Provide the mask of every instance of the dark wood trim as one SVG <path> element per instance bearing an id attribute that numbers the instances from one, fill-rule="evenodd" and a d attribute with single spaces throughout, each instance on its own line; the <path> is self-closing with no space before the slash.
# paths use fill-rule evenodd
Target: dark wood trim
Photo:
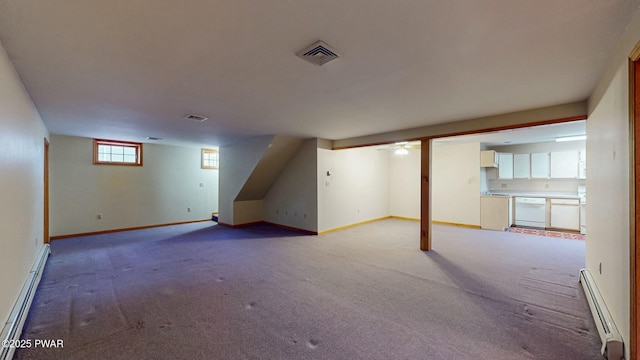
<path id="1" fill-rule="evenodd" d="M 178 225 L 202 222 L 212 221 L 209 217 L 209 219 L 195 220 L 188 221 L 167 223 L 159 224 L 147 225 L 134 227 L 114 229 L 106 230 L 91 232 L 70 234 L 64 235 L 59 235 L 50 237 L 51 240 L 57 240 L 75 237 L 97 235 L 106 234 L 111 233 L 145 229 L 159 227 Z"/>
<path id="2" fill-rule="evenodd" d="M 430 163 L 431 151 L 430 147 L 431 139 L 423 139 L 421 142 L 421 210 L 420 221 L 421 225 L 420 230 L 420 249 L 423 251 L 431 251 L 431 215 L 430 210 L 431 206 L 430 187 Z"/>
<path id="3" fill-rule="evenodd" d="M 43 242 L 46 244 L 50 242 L 49 231 L 50 226 L 49 211 L 49 142 L 47 138 L 44 138 L 43 158 L 44 174 L 44 188 L 43 211 Z"/>
<path id="4" fill-rule="evenodd" d="M 632 179 L 630 189 L 633 204 L 632 204 L 630 224 L 631 228 L 630 251 L 630 341 L 629 347 L 631 360 L 638 360 L 638 347 L 640 343 L 639 315 L 640 305 L 640 290 L 638 284 L 640 284 L 640 246 L 640 227 L 637 225 L 640 219 L 640 60 L 638 59 L 640 43 L 632 53 L 629 64 L 630 128 L 631 143 L 633 148 L 631 152 Z"/>

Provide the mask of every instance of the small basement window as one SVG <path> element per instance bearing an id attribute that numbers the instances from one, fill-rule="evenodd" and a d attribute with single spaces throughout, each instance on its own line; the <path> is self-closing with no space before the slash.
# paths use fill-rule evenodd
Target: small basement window
<path id="1" fill-rule="evenodd" d="M 142 166 L 142 144 L 140 143 L 120 141 L 94 139 L 94 164 L 115 165 Z"/>
<path id="2" fill-rule="evenodd" d="M 201 154 L 201 169 L 218 169 L 219 165 L 219 155 L 218 150 L 214 149 L 207 149 L 203 148 Z"/>

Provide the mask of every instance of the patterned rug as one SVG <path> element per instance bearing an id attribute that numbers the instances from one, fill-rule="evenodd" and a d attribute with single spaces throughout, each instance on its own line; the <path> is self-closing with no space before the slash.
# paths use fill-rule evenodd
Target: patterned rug
<path id="1" fill-rule="evenodd" d="M 508 232 L 543 236 L 563 238 L 568 239 L 581 240 L 585 240 L 585 235 L 581 234 L 573 233 L 569 233 L 557 231 L 552 231 L 537 229 L 523 228 L 511 227 Z"/>

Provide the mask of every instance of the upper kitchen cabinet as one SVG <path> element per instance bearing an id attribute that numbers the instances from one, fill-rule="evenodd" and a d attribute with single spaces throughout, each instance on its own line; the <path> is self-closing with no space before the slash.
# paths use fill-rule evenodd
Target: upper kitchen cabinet
<path id="1" fill-rule="evenodd" d="M 531 170 L 530 161 L 530 154 L 513 154 L 513 179 L 526 179 L 530 178 L 530 168 Z"/>
<path id="2" fill-rule="evenodd" d="M 578 179 L 586 179 L 586 150 L 579 151 L 578 175 Z"/>
<path id="3" fill-rule="evenodd" d="M 513 179 L 514 171 L 513 154 L 509 153 L 498 153 L 498 179 Z"/>
<path id="4" fill-rule="evenodd" d="M 578 169 L 579 151 L 575 150 L 576 151 L 561 151 L 551 152 L 550 173 L 551 178 L 571 178 L 575 179 L 578 178 Z"/>
<path id="5" fill-rule="evenodd" d="M 550 175 L 549 156 L 549 152 L 545 152 L 541 153 L 531 153 L 531 178 L 542 179 L 548 179 Z"/>
<path id="6" fill-rule="evenodd" d="M 492 168 L 498 167 L 498 161 L 497 154 L 495 150 L 485 150 L 480 152 L 480 161 L 481 167 L 494 167 Z"/>

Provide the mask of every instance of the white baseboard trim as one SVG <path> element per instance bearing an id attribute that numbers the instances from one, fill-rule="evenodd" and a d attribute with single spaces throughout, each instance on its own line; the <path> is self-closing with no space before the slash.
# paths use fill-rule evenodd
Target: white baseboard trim
<path id="1" fill-rule="evenodd" d="M 0 334 L 0 339 L 2 342 L 2 346 L 0 346 L 0 360 L 11 360 L 15 351 L 15 347 L 9 346 L 4 346 L 20 339 L 23 327 L 38 285 L 40 281 L 50 250 L 49 244 L 44 244 L 39 253 L 32 267 L 15 304 Z"/>

